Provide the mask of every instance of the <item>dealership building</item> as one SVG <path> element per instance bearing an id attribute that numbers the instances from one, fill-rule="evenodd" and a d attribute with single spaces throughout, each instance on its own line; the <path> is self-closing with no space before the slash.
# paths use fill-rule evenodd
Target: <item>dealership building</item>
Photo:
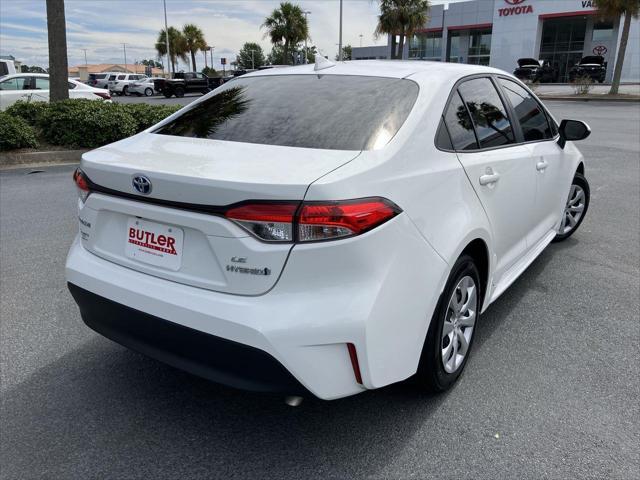
<path id="1" fill-rule="evenodd" d="M 569 70 L 584 57 L 595 55 L 603 56 L 607 65 L 607 81 L 611 80 L 620 41 L 623 19 L 604 19 L 597 14 L 594 0 L 471 0 L 448 4 L 431 6 L 428 23 L 416 31 L 404 47 L 403 59 L 454 62 L 487 65 L 511 72 L 515 69 L 519 58 L 532 58 L 547 61 L 558 70 L 560 81 L 567 81 Z M 640 19 L 632 19 L 629 37 L 622 72 L 622 82 L 640 82 Z M 352 56 L 354 60 L 391 58 L 391 35 L 387 46 L 353 47 Z"/>

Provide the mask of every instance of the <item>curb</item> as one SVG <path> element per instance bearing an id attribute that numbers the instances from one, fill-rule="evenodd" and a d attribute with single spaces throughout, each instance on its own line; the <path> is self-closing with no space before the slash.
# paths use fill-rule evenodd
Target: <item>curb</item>
<path id="1" fill-rule="evenodd" d="M 640 102 L 640 97 L 633 97 L 629 98 L 619 97 L 609 97 L 605 95 L 597 96 L 586 96 L 572 95 L 568 96 L 552 95 L 538 95 L 538 98 L 544 101 L 563 101 L 586 102 L 606 102 L 629 103 L 636 103 Z"/>
<path id="2" fill-rule="evenodd" d="M 83 149 L 81 150 L 68 150 L 46 151 L 24 152 L 6 152 L 0 153 L 0 169 L 17 168 L 39 165 L 79 163 L 83 154 L 89 149 Z"/>

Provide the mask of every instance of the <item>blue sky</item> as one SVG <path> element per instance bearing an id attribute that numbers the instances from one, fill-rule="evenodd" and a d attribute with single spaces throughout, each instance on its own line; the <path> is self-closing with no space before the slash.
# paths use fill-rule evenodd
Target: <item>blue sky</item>
<path id="1" fill-rule="evenodd" d="M 83 49 L 87 49 L 87 63 L 122 63 L 124 54 L 122 43 L 126 43 L 128 63 L 147 58 L 155 58 L 154 45 L 158 30 L 164 26 L 162 0 L 65 0 L 69 65 L 84 64 Z M 266 16 L 280 3 L 276 0 L 167 0 L 169 25 L 180 26 L 186 23 L 195 23 L 204 31 L 208 43 L 215 46 L 214 59 L 216 68 L 220 68 L 219 57 L 233 58 L 244 42 L 253 41 L 261 44 L 266 54 L 272 47 L 264 37 L 260 26 Z M 25 64 L 47 66 L 48 60 L 45 0 L 0 0 L 0 55 L 13 55 Z M 337 53 L 339 6 L 338 0 L 300 0 L 295 2 L 311 13 L 309 17 L 311 40 L 325 55 L 333 56 Z M 378 2 L 374 0 L 344 0 L 344 44 L 360 45 L 360 33 L 364 45 L 384 44 L 386 40 L 373 38 L 378 12 Z M 204 61 L 202 54 L 197 59 L 200 69 Z M 180 68 L 188 69 L 184 64 Z"/>

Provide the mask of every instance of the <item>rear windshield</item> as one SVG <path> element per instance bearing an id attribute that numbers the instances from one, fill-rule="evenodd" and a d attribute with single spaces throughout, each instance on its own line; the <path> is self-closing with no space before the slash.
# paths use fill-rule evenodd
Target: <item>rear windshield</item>
<path id="1" fill-rule="evenodd" d="M 329 75 L 279 75 L 256 77 L 239 77 L 217 89 L 211 97 L 186 109 L 181 115 L 155 131 L 160 134 L 262 144 L 322 149 L 367 150 L 382 148 L 393 138 L 408 116 L 418 95 L 418 85 L 410 80 L 376 77 Z"/>

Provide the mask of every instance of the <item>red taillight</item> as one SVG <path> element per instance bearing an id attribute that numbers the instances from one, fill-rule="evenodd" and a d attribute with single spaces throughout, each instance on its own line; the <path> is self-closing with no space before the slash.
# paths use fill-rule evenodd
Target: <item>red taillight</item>
<path id="1" fill-rule="evenodd" d="M 299 226 L 298 231 L 300 241 L 311 241 L 326 240 L 348 236 L 358 235 L 370 230 L 392 218 L 400 212 L 399 208 L 389 201 L 381 198 L 367 198 L 363 199 L 335 202 L 311 202 L 303 204 L 298 219 Z"/>
<path id="2" fill-rule="evenodd" d="M 96 92 L 92 92 L 96 95 L 104 99 L 105 100 L 110 100 L 111 98 L 110 94 L 108 93 Z"/>
<path id="3" fill-rule="evenodd" d="M 376 197 L 352 200 L 328 202 L 306 202 L 301 205 L 297 202 L 288 202 L 272 203 L 266 202 L 246 204 L 231 208 L 224 216 L 234 221 L 262 240 L 292 242 L 308 242 L 330 240 L 362 234 L 378 226 L 397 215 L 401 210 L 393 203 L 385 199 Z"/>
<path id="4" fill-rule="evenodd" d="M 280 241 L 289 242 L 293 241 L 293 225 L 295 213 L 298 207 L 298 203 L 256 203 L 243 205 L 232 208 L 226 212 L 225 216 L 239 224 L 253 234 L 263 240 L 272 241 Z"/>
<path id="5" fill-rule="evenodd" d="M 74 171 L 73 178 L 74 182 L 77 188 L 78 194 L 83 203 L 84 203 L 91 192 L 88 179 L 82 170 L 79 168 Z"/>

